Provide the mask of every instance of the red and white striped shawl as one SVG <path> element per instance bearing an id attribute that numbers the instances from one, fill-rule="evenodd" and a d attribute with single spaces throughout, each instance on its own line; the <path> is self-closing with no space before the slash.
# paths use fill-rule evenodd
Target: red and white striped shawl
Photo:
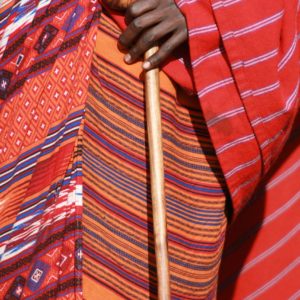
<path id="1" fill-rule="evenodd" d="M 300 263 L 299 253 L 300 233 L 300 157 L 299 70 L 299 3 L 295 0 L 223 0 L 177 0 L 178 5 L 186 17 L 189 29 L 190 56 L 192 61 L 193 77 L 205 118 L 231 194 L 236 217 L 251 197 L 249 205 L 241 212 L 227 235 L 219 281 L 219 299 L 299 299 L 300 295 L 299 285 Z M 274 163 L 291 133 L 292 134 L 277 164 Z M 255 196 L 251 198 L 260 180 L 262 182 Z M 273 164 L 272 171 L 265 175 Z M 298 120 L 294 120 L 298 112 Z"/>
<path id="2" fill-rule="evenodd" d="M 239 212 L 251 197 L 258 184 L 276 160 L 288 137 L 299 107 L 299 45 L 298 41 L 299 23 L 298 4 L 296 0 L 283 0 L 279 1 L 267 0 L 201 0 L 177 0 L 177 4 L 186 17 L 189 30 L 189 43 L 193 77 L 199 98 L 215 148 L 231 194 L 235 213 Z"/>

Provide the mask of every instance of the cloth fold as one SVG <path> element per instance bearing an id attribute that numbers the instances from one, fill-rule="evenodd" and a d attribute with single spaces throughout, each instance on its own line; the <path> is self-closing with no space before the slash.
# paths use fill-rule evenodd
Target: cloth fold
<path id="1" fill-rule="evenodd" d="M 252 196 L 261 179 L 275 162 L 289 136 L 299 105 L 299 47 L 298 42 L 299 26 L 298 1 L 292 1 L 218 1 L 214 0 L 196 1 L 177 0 L 177 5 L 185 15 L 189 30 L 189 44 L 193 76 L 199 99 L 209 130 L 213 142 L 229 188 L 236 216 Z"/>

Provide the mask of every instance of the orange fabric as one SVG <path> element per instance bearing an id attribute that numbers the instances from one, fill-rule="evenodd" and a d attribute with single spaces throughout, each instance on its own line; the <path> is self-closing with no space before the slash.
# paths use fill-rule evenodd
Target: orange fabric
<path id="1" fill-rule="evenodd" d="M 143 83 L 140 79 L 141 71 L 141 63 L 129 66 L 124 63 L 122 54 L 117 47 L 117 39 L 120 32 L 112 20 L 106 16 L 102 15 L 98 33 L 86 111 L 85 126 L 83 137 L 83 197 L 84 211 L 83 216 L 85 255 L 83 272 L 92 280 L 100 294 L 106 294 L 108 289 L 117 294 L 120 299 L 157 299 L 157 277 L 155 269 L 155 262 L 151 206 L 147 142 Z M 172 297 L 176 299 L 195 299 L 215 298 L 218 279 L 218 273 L 226 229 L 224 181 L 206 129 L 199 105 L 195 97 L 188 96 L 175 86 L 173 82 L 162 72 L 160 76 L 161 82 L 161 104 L 162 110 L 164 159 L 165 167 L 168 234 Z M 93 299 L 85 287 L 86 296 Z"/>

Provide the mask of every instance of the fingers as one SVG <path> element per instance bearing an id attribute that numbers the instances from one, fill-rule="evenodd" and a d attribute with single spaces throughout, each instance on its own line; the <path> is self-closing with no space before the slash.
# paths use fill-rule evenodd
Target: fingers
<path id="1" fill-rule="evenodd" d="M 185 19 L 173 0 L 137 0 L 127 9 L 126 18 L 128 26 L 126 30 L 121 35 L 118 42 L 125 48 L 129 49 L 128 54 L 124 57 L 125 62 L 130 64 L 135 62 L 149 49 L 154 45 L 158 45 L 162 43 L 160 50 L 145 62 L 144 67 L 146 69 L 156 68 L 160 65 L 171 55 L 174 50 L 187 40 L 187 27 Z"/>
<path id="2" fill-rule="evenodd" d="M 130 24 L 131 21 L 136 18 L 156 8 L 158 3 L 158 0 L 141 0 L 137 1 L 134 1 L 128 8 L 125 15 L 125 20 L 126 24 Z"/>
<path id="3" fill-rule="evenodd" d="M 174 50 L 186 40 L 186 33 L 183 31 L 178 31 L 170 37 L 166 42 L 161 45 L 159 51 L 144 62 L 143 67 L 146 70 L 148 70 L 159 67 L 172 53 Z"/>
<path id="4" fill-rule="evenodd" d="M 154 27 L 142 34 L 135 44 L 129 51 L 129 52 L 125 57 L 125 61 L 128 63 L 132 63 L 136 61 L 149 49 L 156 44 L 162 38 L 167 34 L 172 32 L 173 28 L 170 26 L 168 22 L 164 22 Z"/>
<path id="5" fill-rule="evenodd" d="M 158 23 L 162 20 L 163 16 L 160 12 L 153 13 L 149 12 L 151 13 L 146 13 L 146 14 L 133 20 L 129 25 L 126 30 L 122 33 L 119 39 L 119 43 L 126 48 L 130 48 L 137 39 L 142 32 L 146 29 L 157 24 Z"/>

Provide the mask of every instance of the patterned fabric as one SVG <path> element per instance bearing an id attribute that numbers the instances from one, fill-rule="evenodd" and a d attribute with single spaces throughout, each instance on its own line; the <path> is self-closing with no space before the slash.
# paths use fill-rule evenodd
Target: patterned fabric
<path id="1" fill-rule="evenodd" d="M 78 138 L 83 118 L 89 80 L 89 73 L 95 39 L 96 29 L 93 21 L 98 17 L 99 7 L 95 6 L 94 1 L 28 1 L 22 0 L 8 7 L 1 25 L 1 48 L 0 95 L 2 99 L 0 115 L 0 188 L 1 201 L 0 212 L 0 299 L 47 299 L 57 297 L 61 299 L 82 299 L 81 283 L 82 275 L 82 162 L 78 149 Z"/>
<path id="2" fill-rule="evenodd" d="M 141 65 L 127 66 L 123 61 L 123 54 L 117 49 L 117 39 L 120 32 L 111 19 L 102 15 L 92 67 L 92 73 L 83 134 L 83 195 L 84 211 L 83 215 L 84 235 L 84 292 L 92 299 L 97 299 L 97 295 L 102 295 L 103 299 L 157 299 L 155 262 L 149 182 L 149 170 L 146 159 L 148 155 L 146 142 L 143 83 L 140 79 Z M 226 224 L 224 212 L 225 198 L 223 190 L 224 182 L 197 100 L 194 96 L 188 97 L 181 91 L 176 92 L 175 87 L 163 73 L 161 79 L 161 104 L 162 104 L 164 144 L 169 253 L 171 276 L 171 287 L 173 299 L 195 299 L 214 298 L 216 291 L 219 266 L 223 247 Z"/>
<path id="3" fill-rule="evenodd" d="M 116 50 L 117 26 L 102 14 L 99 30 L 95 22 L 99 17 L 100 6 L 96 0 L 39 0 L 0 1 L 0 272 L 0 299 L 155 299 L 156 282 L 149 192 L 142 83 L 139 79 L 140 65 L 124 66 L 121 54 Z M 299 52 L 298 47 L 298 13 L 296 1 L 214 1 L 191 1 L 179 0 L 178 5 L 188 19 L 191 63 L 187 53 L 177 53 L 182 59 L 170 61 L 164 69 L 165 73 L 190 93 L 197 93 L 199 97 L 189 96 L 162 73 L 162 98 L 169 240 L 173 299 L 215 299 L 226 224 L 224 213 L 224 181 L 217 157 L 223 170 L 237 216 L 242 207 L 247 206 L 231 227 L 224 253 L 219 289 L 220 299 L 275 299 L 295 299 L 299 298 L 299 240 L 300 172 L 299 129 L 295 128 L 277 167 L 264 179 L 262 189 L 248 202 L 258 184 L 277 158 L 291 130 L 298 107 Z M 120 27 L 124 26 L 123 16 L 111 14 Z"/>

